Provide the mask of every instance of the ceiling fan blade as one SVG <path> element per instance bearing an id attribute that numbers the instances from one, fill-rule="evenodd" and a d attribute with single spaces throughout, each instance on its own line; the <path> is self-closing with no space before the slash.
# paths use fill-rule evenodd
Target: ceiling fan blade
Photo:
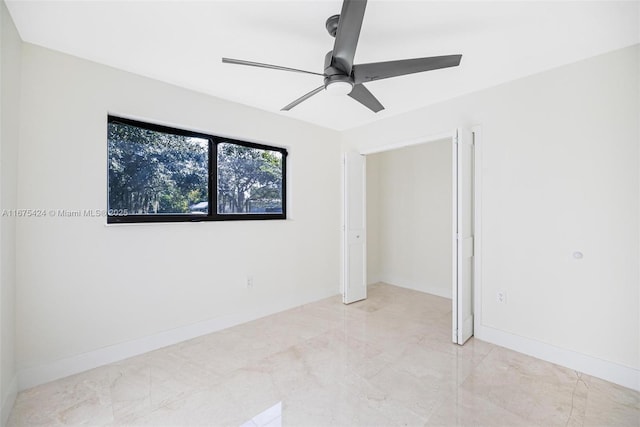
<path id="1" fill-rule="evenodd" d="M 384 109 L 382 105 L 368 89 L 364 85 L 360 84 L 356 84 L 353 88 L 349 95 L 349 96 L 362 104 L 371 110 L 376 113 Z"/>
<path id="2" fill-rule="evenodd" d="M 292 102 L 281 109 L 281 111 L 287 111 L 291 110 L 291 109 L 309 98 L 325 89 L 325 85 L 322 85 Z"/>
<path id="3" fill-rule="evenodd" d="M 442 56 L 421 58 L 373 63 L 353 65 L 353 76 L 356 84 L 366 82 L 384 79 L 404 75 L 438 69 L 458 66 L 463 55 L 449 55 L 447 56 Z"/>
<path id="4" fill-rule="evenodd" d="M 365 11 L 367 0 L 344 0 L 338 24 L 333 51 L 333 65 L 350 75 L 352 70 L 354 57 L 360 33 Z"/>
<path id="5" fill-rule="evenodd" d="M 286 71 L 296 72 L 321 76 L 324 76 L 324 74 L 302 70 L 286 67 L 274 65 L 255 62 L 235 59 L 227 58 L 222 58 L 222 62 L 224 63 L 242 65 L 279 70 Z"/>

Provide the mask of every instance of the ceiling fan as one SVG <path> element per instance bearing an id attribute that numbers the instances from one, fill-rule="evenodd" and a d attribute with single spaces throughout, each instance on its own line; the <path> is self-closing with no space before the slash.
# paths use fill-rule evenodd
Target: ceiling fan
<path id="1" fill-rule="evenodd" d="M 324 73 L 319 73 L 274 65 L 228 58 L 222 58 L 223 63 L 242 65 L 317 75 L 324 77 L 324 84 L 304 95 L 282 108 L 282 112 L 289 110 L 323 90 L 333 94 L 348 95 L 366 107 L 376 113 L 384 109 L 382 105 L 375 97 L 362 83 L 438 69 L 458 66 L 463 55 L 452 55 L 420 58 L 363 64 L 353 64 L 354 57 L 361 29 L 367 2 L 366 0 L 344 0 L 340 15 L 333 15 L 326 20 L 326 28 L 330 35 L 335 37 L 334 49 L 326 54 L 324 65 Z"/>

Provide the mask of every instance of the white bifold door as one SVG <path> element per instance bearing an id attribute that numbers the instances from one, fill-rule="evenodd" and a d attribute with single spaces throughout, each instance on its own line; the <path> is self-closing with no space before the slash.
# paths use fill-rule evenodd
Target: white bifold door
<path id="1" fill-rule="evenodd" d="M 473 299 L 474 277 L 474 141 L 474 135 L 470 130 L 458 129 L 453 143 L 453 206 L 453 249 L 452 300 L 453 342 L 462 345 L 473 335 Z"/>
<path id="2" fill-rule="evenodd" d="M 344 217 L 343 248 L 344 253 L 343 294 L 343 302 L 347 304 L 366 299 L 367 295 L 366 260 L 366 169 L 365 156 L 358 153 L 345 153 L 343 174 L 344 188 Z"/>

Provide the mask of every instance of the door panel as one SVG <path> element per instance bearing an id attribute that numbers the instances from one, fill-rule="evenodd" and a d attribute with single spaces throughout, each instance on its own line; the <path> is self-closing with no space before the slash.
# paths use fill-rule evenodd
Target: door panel
<path id="1" fill-rule="evenodd" d="M 474 168 L 474 154 L 473 135 L 470 130 L 458 129 L 454 152 L 455 225 L 454 230 L 455 264 L 453 284 L 454 290 L 452 302 L 453 308 L 453 342 L 462 345 L 473 335 L 473 324 L 474 242 L 474 226 L 473 222 L 474 214 L 473 186 Z"/>
<path id="2" fill-rule="evenodd" d="M 343 302 L 347 304 L 365 299 L 367 298 L 366 277 L 366 171 L 365 157 L 357 153 L 346 153 L 344 160 L 344 193 L 345 201 L 344 248 L 345 256 Z"/>

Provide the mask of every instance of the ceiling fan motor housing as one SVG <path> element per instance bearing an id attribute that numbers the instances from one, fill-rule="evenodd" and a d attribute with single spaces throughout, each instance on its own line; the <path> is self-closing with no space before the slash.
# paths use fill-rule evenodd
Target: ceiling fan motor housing
<path id="1" fill-rule="evenodd" d="M 354 85 L 354 82 L 350 75 L 347 75 L 346 72 L 338 68 L 333 65 L 333 51 L 329 51 L 325 57 L 324 72 L 325 76 L 324 81 L 324 85 L 328 92 L 339 94 L 346 94 L 350 92 Z"/>

